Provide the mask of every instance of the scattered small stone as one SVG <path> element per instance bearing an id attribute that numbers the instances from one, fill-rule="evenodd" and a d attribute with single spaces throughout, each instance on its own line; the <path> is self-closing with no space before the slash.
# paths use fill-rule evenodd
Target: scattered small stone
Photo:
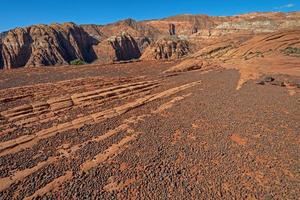
<path id="1" fill-rule="evenodd" d="M 256 84 L 263 85 L 265 85 L 265 82 L 263 81 L 259 81 L 257 82 L 256 83 Z"/>
<path id="2" fill-rule="evenodd" d="M 273 82 L 275 79 L 273 77 L 269 76 L 265 77 L 263 79 L 264 82 Z"/>
<path id="3" fill-rule="evenodd" d="M 284 82 L 280 81 L 274 81 L 270 84 L 272 85 L 281 86 L 281 87 L 285 87 L 286 85 Z"/>

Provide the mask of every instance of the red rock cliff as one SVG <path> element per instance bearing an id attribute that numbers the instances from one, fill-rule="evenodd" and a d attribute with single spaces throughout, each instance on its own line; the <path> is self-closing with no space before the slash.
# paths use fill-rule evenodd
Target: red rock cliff
<path id="1" fill-rule="evenodd" d="M 74 59 L 80 59 L 89 62 L 97 58 L 90 45 L 98 43 L 94 39 L 87 34 L 82 28 L 72 23 L 66 23 L 64 24 L 54 24 L 49 26 L 45 25 L 37 25 L 25 28 L 17 28 L 8 32 L 6 36 L 3 40 L 2 49 L 3 68 L 8 69 L 21 67 L 25 66 L 29 67 L 36 66 L 61 65 L 67 64 Z"/>

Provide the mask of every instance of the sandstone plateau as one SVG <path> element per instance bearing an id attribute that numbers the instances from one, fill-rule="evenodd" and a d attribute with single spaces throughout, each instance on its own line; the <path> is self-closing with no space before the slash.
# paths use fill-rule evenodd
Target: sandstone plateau
<path id="1" fill-rule="evenodd" d="M 128 19 L 105 25 L 78 25 L 71 23 L 33 26 L 14 29 L 1 34 L 0 47 L 0 73 L 0 200 L 60 199 L 64 200 L 99 199 L 179 199 L 211 199 L 222 200 L 243 199 L 248 200 L 299 199 L 300 189 L 300 137 L 299 132 L 300 100 L 300 12 L 288 13 L 255 13 L 226 17 L 212 17 L 204 15 L 181 15 L 163 19 L 140 21 Z"/>

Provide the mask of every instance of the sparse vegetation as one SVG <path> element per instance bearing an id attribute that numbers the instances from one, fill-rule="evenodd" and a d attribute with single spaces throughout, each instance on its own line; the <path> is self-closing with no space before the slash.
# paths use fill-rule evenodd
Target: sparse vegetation
<path id="1" fill-rule="evenodd" d="M 258 57 L 264 57 L 264 54 L 262 52 L 258 51 L 256 53 L 257 58 Z"/>
<path id="2" fill-rule="evenodd" d="M 262 57 L 263 58 L 264 57 L 264 53 L 259 51 L 254 52 L 250 51 L 244 58 L 244 60 L 248 60 L 253 58 L 256 57 Z"/>
<path id="3" fill-rule="evenodd" d="M 285 55 L 294 56 L 299 56 L 300 58 L 300 48 L 294 47 L 288 47 L 283 50 L 282 51 Z"/>
<path id="4" fill-rule="evenodd" d="M 126 31 L 122 31 L 121 34 L 122 38 L 123 37 L 127 35 Z"/>
<path id="5" fill-rule="evenodd" d="M 86 64 L 86 62 L 81 60 L 82 59 L 76 59 L 74 60 L 73 60 L 69 63 L 72 65 L 82 65 Z"/>

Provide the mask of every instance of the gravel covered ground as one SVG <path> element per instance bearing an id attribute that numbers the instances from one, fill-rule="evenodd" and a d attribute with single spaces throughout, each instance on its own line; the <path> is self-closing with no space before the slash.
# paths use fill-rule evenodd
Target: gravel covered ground
<path id="1" fill-rule="evenodd" d="M 207 71 L 202 70 L 175 74 L 167 74 L 161 73 L 176 63 L 139 62 L 119 65 L 24 69 L 0 72 L 0 177 L 0 199 L 197 199 L 299 199 L 300 189 L 300 138 L 299 134 L 300 126 L 299 89 L 293 87 L 293 92 L 279 84 L 258 84 L 254 81 L 249 81 L 241 89 L 236 90 L 240 72 L 233 70 L 218 69 Z M 284 77 L 277 75 L 274 80 L 289 79 L 296 83 L 300 77 Z"/>

